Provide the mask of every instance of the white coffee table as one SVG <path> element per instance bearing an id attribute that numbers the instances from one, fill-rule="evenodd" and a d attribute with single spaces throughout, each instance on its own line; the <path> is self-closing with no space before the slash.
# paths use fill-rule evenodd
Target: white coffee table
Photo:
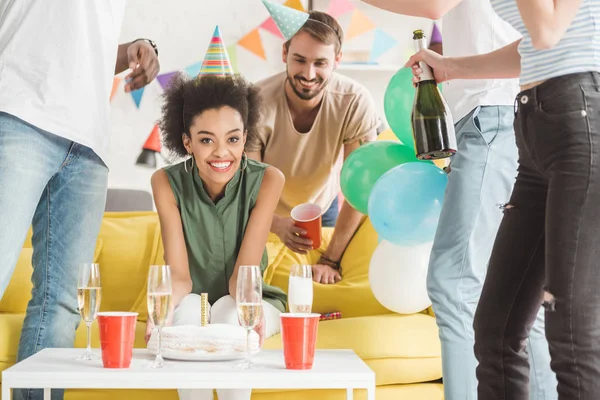
<path id="1" fill-rule="evenodd" d="M 103 369 L 100 359 L 93 361 L 80 361 L 75 359 L 84 349 L 46 349 L 2 372 L 2 400 L 10 400 L 11 389 L 20 388 L 44 389 L 44 400 L 50 400 L 51 389 L 61 388 L 70 389 L 193 389 L 220 388 L 239 389 L 243 388 L 262 389 L 346 389 L 346 399 L 353 399 L 353 389 L 367 389 L 368 400 L 375 400 L 375 373 L 351 350 L 316 350 L 314 366 L 311 370 L 285 370 L 282 350 L 264 350 L 253 357 L 255 368 L 248 370 L 239 370 L 235 368 L 239 361 L 213 362 L 184 362 L 167 360 L 167 366 L 162 369 L 153 369 L 146 367 L 153 358 L 145 349 L 135 349 L 130 369 Z M 95 354 L 99 356 L 99 349 Z"/>

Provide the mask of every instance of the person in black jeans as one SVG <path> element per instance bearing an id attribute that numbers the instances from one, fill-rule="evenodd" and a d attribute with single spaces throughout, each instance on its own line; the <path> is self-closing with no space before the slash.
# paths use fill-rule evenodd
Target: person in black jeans
<path id="1" fill-rule="evenodd" d="M 501 399 L 528 400 L 529 365 L 524 346 L 539 307 L 544 306 L 552 369 L 557 374 L 559 399 L 597 400 L 600 395 L 600 268 L 598 260 L 600 249 L 600 90 L 600 8 L 600 0 L 556 0 L 544 3 L 527 0 L 491 0 L 498 15 L 519 30 L 523 39 L 495 52 L 476 57 L 444 58 L 425 51 L 410 60 L 410 66 L 421 60 L 432 66 L 440 79 L 458 79 L 520 76 L 521 91 L 515 101 L 515 127 L 519 158 L 518 174 L 510 201 L 503 206 L 504 216 L 497 236 L 483 290 L 475 316 L 475 353 L 479 363 L 477 370 L 479 399 L 490 400 Z M 414 72 L 418 76 L 422 71 L 415 65 Z"/>

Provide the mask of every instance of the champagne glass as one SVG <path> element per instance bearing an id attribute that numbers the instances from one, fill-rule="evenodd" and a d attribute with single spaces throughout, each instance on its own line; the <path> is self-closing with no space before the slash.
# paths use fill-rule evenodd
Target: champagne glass
<path id="1" fill-rule="evenodd" d="M 311 265 L 291 265 L 288 287 L 288 301 L 290 313 L 311 313 L 313 298 L 312 267 Z"/>
<path id="2" fill-rule="evenodd" d="M 158 345 L 156 358 L 150 366 L 152 368 L 161 368 L 165 365 L 161 354 L 162 342 L 161 344 L 162 329 L 170 316 L 172 297 L 172 287 L 170 266 L 166 265 L 152 265 L 149 270 L 148 277 L 147 302 L 149 317 L 151 321 L 158 330 Z"/>
<path id="3" fill-rule="evenodd" d="M 77 293 L 78 306 L 81 316 L 87 327 L 87 347 L 84 353 L 76 358 L 80 360 L 92 360 L 91 345 L 91 325 L 96 318 L 98 313 L 101 301 L 101 288 L 99 264 L 91 263 L 87 263 L 79 265 Z"/>
<path id="4" fill-rule="evenodd" d="M 247 330 L 247 350 L 246 360 L 239 364 L 237 368 L 244 369 L 252 369 L 250 335 L 252 330 L 260 323 L 262 315 L 262 278 L 259 266 L 240 266 L 238 272 L 236 292 L 236 299 L 238 318 L 241 326 Z"/>

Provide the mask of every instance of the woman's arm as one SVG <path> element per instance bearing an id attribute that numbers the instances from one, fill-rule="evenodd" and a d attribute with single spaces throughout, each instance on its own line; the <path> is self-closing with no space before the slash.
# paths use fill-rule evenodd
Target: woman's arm
<path id="1" fill-rule="evenodd" d="M 423 50 L 411 57 L 405 65 L 407 67 L 413 67 L 413 73 L 416 75 L 415 82 L 419 81 L 418 76 L 423 72 L 418 66 L 418 61 L 423 61 L 430 66 L 433 70 L 437 83 L 455 79 L 492 79 L 515 78 L 519 76 L 520 72 L 520 57 L 518 50 L 519 40 L 492 52 L 480 55 L 463 57 L 444 57 L 430 50 Z"/>
<path id="2" fill-rule="evenodd" d="M 152 191 L 158 214 L 161 227 L 162 238 L 164 247 L 164 257 L 165 261 L 171 268 L 172 290 L 172 299 L 173 307 L 177 306 L 185 296 L 191 292 L 192 288 L 192 283 L 189 268 L 187 252 L 183 232 L 180 213 L 166 174 L 163 170 L 158 170 L 153 175 L 151 179 Z"/>
<path id="3" fill-rule="evenodd" d="M 518 8 L 524 23 L 531 37 L 533 46 L 539 50 L 549 49 L 555 46 L 562 38 L 571 24 L 581 6 L 582 0 L 517 0 Z"/>
<path id="4" fill-rule="evenodd" d="M 271 222 L 283 188 L 285 180 L 284 176 L 279 170 L 270 165 L 265 172 L 261 186 L 258 193 L 256 203 L 251 213 L 242 242 L 241 248 L 237 258 L 233 274 L 229 282 L 229 293 L 235 300 L 236 294 L 236 286 L 238 270 L 240 265 L 259 265 L 264 252 L 270 228 Z"/>
<path id="5" fill-rule="evenodd" d="M 384 10 L 399 14 L 411 16 L 420 17 L 436 20 L 441 18 L 449 11 L 462 1 L 460 0 L 361 0 L 366 3 Z"/>

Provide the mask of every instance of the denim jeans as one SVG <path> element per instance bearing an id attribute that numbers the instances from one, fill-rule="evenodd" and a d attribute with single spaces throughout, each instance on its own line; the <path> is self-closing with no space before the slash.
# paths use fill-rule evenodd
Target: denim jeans
<path id="1" fill-rule="evenodd" d="M 339 215 L 339 199 L 340 198 L 336 197 L 329 208 L 322 216 L 322 227 L 335 227 L 336 222 Z"/>
<path id="2" fill-rule="evenodd" d="M 580 73 L 551 79 L 532 89 L 521 92 L 517 98 L 518 109 L 515 126 L 519 158 L 518 174 L 511 200 L 506 204 L 504 215 L 492 253 L 490 264 L 475 319 L 475 351 L 479 364 L 477 370 L 479 398 L 489 400 L 502 399 L 523 400 L 528 398 L 529 362 L 524 344 L 540 308 L 545 310 L 546 334 L 549 345 L 552 369 L 557 375 L 559 399 L 580 400 L 598 399 L 600 395 L 600 267 L 598 256 L 600 249 L 600 79 L 599 73 Z"/>
<path id="3" fill-rule="evenodd" d="M 430 259 L 427 282 L 428 291 L 436 317 L 442 348 L 442 363 L 445 400 L 477 400 L 476 360 L 473 348 L 474 344 L 473 319 L 484 281 L 491 251 L 502 216 L 500 206 L 508 201 L 514 184 L 517 168 L 517 151 L 513 129 L 514 113 L 512 106 L 483 106 L 475 109 L 456 124 L 458 151 L 451 161 L 448 185 Z M 532 371 L 532 398 L 541 400 L 556 399 L 556 379 L 550 368 L 550 358 L 544 332 L 543 311 L 533 328 L 530 340 L 526 342 L 534 367 Z"/>
<path id="4" fill-rule="evenodd" d="M 8 285 L 29 228 L 33 223 L 33 254 L 32 297 L 28 304 L 20 340 L 17 360 L 22 360 L 47 347 L 73 347 L 76 330 L 80 321 L 76 297 L 78 264 L 93 261 L 96 242 L 102 219 L 106 196 L 108 169 L 101 160 L 91 149 L 41 130 L 9 114 L 0 113 L 0 298 Z M 18 400 L 42 399 L 42 390 L 15 390 L 14 398 Z M 63 390 L 53 390 L 52 400 L 62 399 Z"/>

